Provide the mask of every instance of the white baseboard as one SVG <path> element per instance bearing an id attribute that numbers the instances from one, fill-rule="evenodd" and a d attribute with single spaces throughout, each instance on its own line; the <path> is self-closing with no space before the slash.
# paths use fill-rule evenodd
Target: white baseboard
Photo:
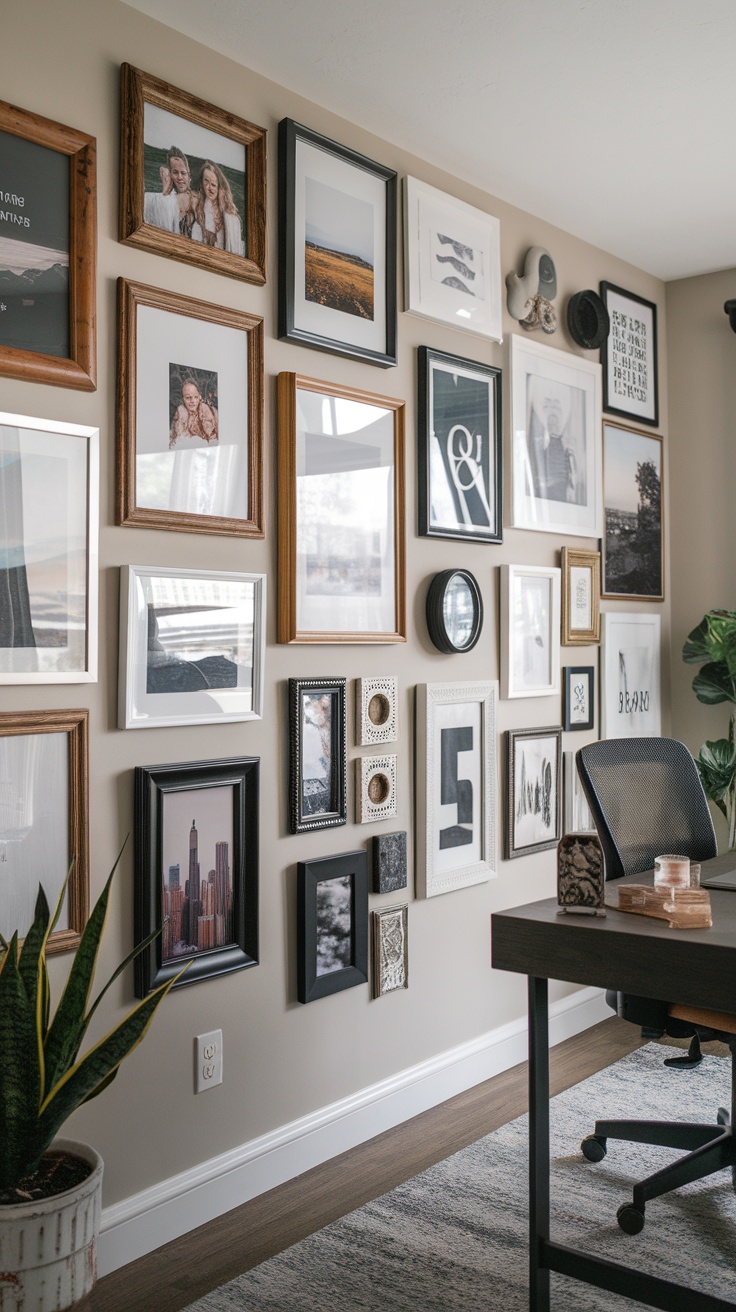
<path id="1" fill-rule="evenodd" d="M 527 1055 L 527 1020 L 523 1017 L 421 1063 L 265 1135 L 103 1209 L 98 1255 L 99 1274 L 103 1276 L 325 1161 L 524 1061 Z M 610 1016 L 601 990 L 586 987 L 550 1005 L 550 1043 L 551 1047 Z"/>

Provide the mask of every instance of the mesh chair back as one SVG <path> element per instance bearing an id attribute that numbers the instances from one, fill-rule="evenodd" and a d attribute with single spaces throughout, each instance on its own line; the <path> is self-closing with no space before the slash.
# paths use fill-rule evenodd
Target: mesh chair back
<path id="1" fill-rule="evenodd" d="M 679 741 L 663 738 L 625 738 L 605 740 L 587 745 L 576 752 L 577 769 L 602 844 L 607 880 L 653 869 L 654 858 L 663 853 L 677 853 L 701 861 L 717 855 L 717 845 L 711 816 L 695 763 L 688 749 Z"/>

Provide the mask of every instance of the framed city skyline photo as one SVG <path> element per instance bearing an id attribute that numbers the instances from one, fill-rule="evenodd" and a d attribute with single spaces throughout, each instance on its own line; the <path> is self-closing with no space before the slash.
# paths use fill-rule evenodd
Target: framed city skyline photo
<path id="1" fill-rule="evenodd" d="M 600 294 L 610 318 L 610 331 L 601 349 L 600 355 L 603 372 L 603 406 L 606 411 L 636 421 L 658 426 L 658 387 L 657 308 L 654 303 L 603 280 L 600 284 Z"/>
<path id="2" fill-rule="evenodd" d="M 514 698 L 552 695 L 560 689 L 560 568 L 506 564 L 501 566 L 501 695 L 505 698 Z"/>
<path id="3" fill-rule="evenodd" d="M 290 826 L 293 833 L 346 824 L 347 806 L 346 708 L 345 704 L 346 682 L 344 678 L 308 680 L 291 677 L 289 681 L 290 769 Z"/>
<path id="4" fill-rule="evenodd" d="M 577 667 L 566 666 L 564 670 L 564 705 L 563 728 L 567 731 L 592 729 L 594 724 L 595 704 L 595 666 Z"/>
<path id="5" fill-rule="evenodd" d="M 585 646 L 599 644 L 600 637 L 601 556 L 599 552 L 583 550 L 563 546 L 561 553 L 562 613 L 562 632 L 561 641 L 563 646 Z"/>
<path id="6" fill-rule="evenodd" d="M 506 858 L 510 859 L 553 848 L 560 840 L 561 786 L 561 728 L 556 728 L 512 730 L 507 732 L 507 792 L 508 800 L 506 838 Z"/>
<path id="7" fill-rule="evenodd" d="M 603 423 L 603 498 L 604 502 L 603 597 L 655 601 L 664 600 L 663 560 L 664 555 L 663 492 L 663 441 L 661 437 L 612 424 Z"/>
<path id="8" fill-rule="evenodd" d="M 266 130 L 124 63 L 121 68 L 121 130 L 120 241 L 256 284 L 266 282 Z"/>
<path id="9" fill-rule="evenodd" d="M 366 851 L 359 851 L 297 863 L 297 961 L 298 1001 L 305 1004 L 368 981 L 368 892 Z"/>
<path id="10" fill-rule="evenodd" d="M 287 118 L 279 124 L 279 338 L 384 366 L 396 364 L 397 336 L 396 307 L 396 172 Z"/>
<path id="11" fill-rule="evenodd" d="M 602 653 L 601 738 L 661 736 L 660 614 L 655 613 L 630 613 L 615 611 L 603 615 Z"/>

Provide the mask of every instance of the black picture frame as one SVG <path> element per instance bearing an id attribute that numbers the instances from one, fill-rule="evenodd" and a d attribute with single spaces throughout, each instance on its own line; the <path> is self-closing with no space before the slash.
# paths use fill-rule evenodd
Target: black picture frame
<path id="1" fill-rule="evenodd" d="M 397 364 L 397 307 L 396 284 L 397 254 L 397 172 L 287 118 L 279 123 L 279 262 L 278 329 L 279 338 L 385 367 Z M 376 185 L 374 192 L 386 214 L 381 230 L 384 246 L 378 257 L 370 241 L 373 265 L 358 254 L 358 248 L 368 250 L 368 246 L 358 240 L 353 254 L 324 245 L 319 271 L 313 255 L 311 265 L 314 295 L 305 295 L 308 284 L 307 254 L 306 173 L 304 191 L 298 181 L 299 168 L 297 156 L 300 146 L 319 153 L 311 158 L 319 163 L 323 178 L 310 180 L 322 193 L 312 192 L 315 209 L 339 226 L 339 236 L 343 244 L 350 214 L 365 218 L 361 205 L 367 209 L 371 202 L 334 187 L 337 180 L 344 186 L 350 168 L 356 170 L 357 190 L 365 189 L 365 174 L 371 175 Z M 342 304 L 353 306 L 349 311 L 328 303 L 325 288 L 331 287 L 335 302 L 340 298 L 336 275 L 346 279 L 352 271 L 356 279 L 348 289 L 342 288 Z M 297 282 L 302 283 L 302 264 L 296 245 L 304 241 L 304 297 L 298 295 Z M 383 265 L 384 275 L 378 287 L 365 271 Z M 328 190 L 344 204 L 326 202 L 322 210 L 320 196 L 325 198 Z M 370 330 L 357 327 L 361 323 L 373 322 L 377 326 L 371 342 Z M 329 268 L 336 258 L 342 261 L 343 268 Z M 316 278 L 322 277 L 321 293 Z M 320 248 L 310 243 L 313 251 Z"/>
<path id="2" fill-rule="evenodd" d="M 174 988 L 258 965 L 259 803 L 259 757 L 241 757 L 218 760 L 135 768 L 135 866 L 134 915 L 135 943 L 139 943 L 158 929 L 161 933 L 135 960 L 135 996 L 142 998 L 181 970 L 188 961 L 188 968 Z M 164 868 L 168 847 L 167 808 L 185 811 L 185 803 L 199 804 L 190 794 L 201 793 L 203 804 L 212 789 L 220 790 L 217 805 L 220 813 L 227 816 L 226 831 L 232 838 L 232 862 L 215 843 L 215 881 L 211 901 L 214 908 L 202 915 L 205 943 L 176 953 L 167 952 L 165 938 L 185 922 L 184 901 L 189 902 L 188 926 L 191 913 L 191 884 L 179 877 L 176 885 L 172 878 L 173 863 L 169 866 L 169 882 L 164 885 Z M 176 910 L 169 891 L 169 911 L 165 915 L 165 890 L 184 886 L 184 893 Z M 192 870 L 192 824 L 188 840 L 189 866 Z M 232 789 L 232 808 L 223 792 Z M 198 880 L 201 866 L 195 859 Z M 214 941 L 218 936 L 226 940 L 219 944 Z M 226 924 L 218 925 L 220 915 Z"/>
<path id="3" fill-rule="evenodd" d="M 561 838 L 562 762 L 562 728 L 554 726 L 543 728 L 507 730 L 507 795 L 506 858 L 511 859 L 554 848 Z M 549 767 L 549 804 L 545 815 L 545 777 Z M 529 831 L 525 836 L 522 832 L 522 826 Z M 535 777 L 529 778 L 532 771 L 536 772 Z"/>
<path id="4" fill-rule="evenodd" d="M 659 423 L 657 308 L 653 302 L 609 282 L 601 281 L 600 294 L 610 320 L 610 331 L 601 348 L 600 357 L 602 367 L 603 411 L 656 427 Z M 634 404 L 624 404 L 630 396 Z M 644 390 L 644 398 L 635 394 Z"/>
<path id="5" fill-rule="evenodd" d="M 291 678 L 289 682 L 290 772 L 289 781 L 290 827 L 292 834 L 346 824 L 347 813 L 346 679 L 342 678 L 309 679 Z M 305 738 L 305 706 L 307 698 L 311 698 L 313 707 L 326 698 L 330 699 L 329 735 L 324 734 L 325 725 L 317 722 L 313 713 L 309 718 L 309 727 L 329 740 L 310 750 Z M 305 764 L 312 760 L 326 762 L 329 770 L 328 783 L 320 783 L 326 776 L 308 776 L 314 786 L 310 789 L 306 788 Z M 329 761 L 324 750 L 325 744 L 329 751 Z M 323 804 L 319 810 L 321 792 Z"/>
<path id="6" fill-rule="evenodd" d="M 367 857 L 365 850 L 297 863 L 297 893 L 298 1001 L 307 1003 L 368 981 L 368 890 Z M 345 893 L 349 904 L 350 922 L 349 932 L 343 925 L 342 943 L 335 943 L 335 920 L 341 909 L 345 911 Z M 331 907 L 326 898 L 320 900 L 319 885 L 341 880 L 341 888 L 334 891 Z M 342 895 L 343 906 L 335 905 L 337 896 Z M 335 959 L 344 958 L 344 964 L 336 967 Z"/>
<path id="7" fill-rule="evenodd" d="M 594 726 L 595 702 L 595 666 L 590 666 L 564 666 L 563 727 L 565 731 L 591 730 Z M 577 719 L 579 712 L 579 698 L 576 692 L 576 686 L 582 682 L 581 675 L 588 679 L 587 702 L 588 715 Z"/>
<path id="8" fill-rule="evenodd" d="M 426 617 L 429 635 L 435 647 L 445 654 L 462 653 L 469 651 L 477 644 L 482 630 L 484 611 L 480 588 L 473 574 L 466 569 L 449 569 L 435 575 L 428 590 L 426 602 Z M 468 625 L 462 602 L 469 598 L 472 611 Z M 461 640 L 460 634 L 467 632 L 466 640 Z M 458 580 L 462 589 L 458 590 Z"/>
<path id="9" fill-rule="evenodd" d="M 418 355 L 418 535 L 497 543 L 503 542 L 502 370 L 420 345 Z M 454 522 L 444 522 L 437 498 L 443 493 L 445 507 L 450 499 L 454 508 Z M 443 384 L 447 378 L 453 379 L 451 386 Z"/>
<path id="10" fill-rule="evenodd" d="M 601 597 L 659 602 L 664 600 L 664 442 L 660 435 L 605 421 L 602 426 L 603 446 L 603 535 L 601 543 Z"/>

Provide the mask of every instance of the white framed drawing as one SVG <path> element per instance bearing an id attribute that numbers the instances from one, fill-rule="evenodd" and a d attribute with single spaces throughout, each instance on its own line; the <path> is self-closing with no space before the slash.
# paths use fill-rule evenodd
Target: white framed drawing
<path id="1" fill-rule="evenodd" d="M 591 831 L 595 833 L 595 824 L 576 768 L 575 751 L 563 751 L 563 833 L 568 834 Z"/>
<path id="2" fill-rule="evenodd" d="M 601 738 L 612 738 L 640 736 L 659 736 L 661 732 L 660 654 L 660 615 L 652 613 L 609 612 L 603 615 L 602 660 Z"/>
<path id="3" fill-rule="evenodd" d="M 512 473 L 511 484 L 511 522 L 514 527 L 594 538 L 602 535 L 602 450 L 601 369 L 600 364 L 513 334 L 510 343 Z"/>
<path id="4" fill-rule="evenodd" d="M 508 698 L 552 695 L 560 691 L 560 619 L 561 571 L 558 567 L 506 564 L 501 567 L 501 696 Z"/>
<path id="5" fill-rule="evenodd" d="M 507 732 L 507 797 L 506 858 L 511 859 L 555 847 L 560 838 L 561 786 L 561 728 L 511 730 Z"/>

